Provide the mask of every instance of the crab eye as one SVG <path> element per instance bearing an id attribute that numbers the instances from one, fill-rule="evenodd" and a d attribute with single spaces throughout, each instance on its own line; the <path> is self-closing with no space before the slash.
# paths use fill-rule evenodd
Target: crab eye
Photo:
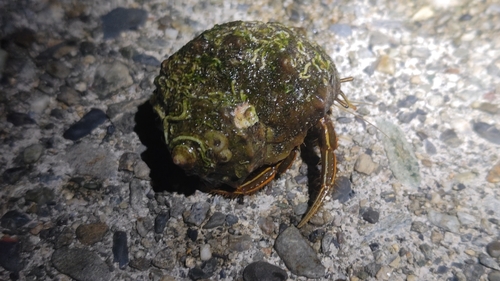
<path id="1" fill-rule="evenodd" d="M 176 145 L 172 151 L 172 158 L 174 163 L 184 169 L 189 170 L 193 169 L 196 163 L 197 158 L 196 156 L 196 152 L 194 148 L 186 145 Z"/>
<path id="2" fill-rule="evenodd" d="M 219 132 L 212 130 L 205 132 L 205 136 L 208 146 L 216 153 L 218 153 L 227 148 L 228 144 L 228 142 L 227 137 L 223 134 Z"/>

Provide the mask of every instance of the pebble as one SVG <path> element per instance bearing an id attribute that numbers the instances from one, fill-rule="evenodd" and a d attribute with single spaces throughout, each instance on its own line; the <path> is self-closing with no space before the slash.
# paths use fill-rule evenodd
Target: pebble
<path id="1" fill-rule="evenodd" d="M 61 102 L 68 106 L 75 106 L 80 104 L 81 102 L 81 98 L 79 93 L 75 90 L 74 89 L 64 85 L 60 87 L 59 91 L 60 93 L 58 94 L 56 99 L 60 102 Z"/>
<path id="2" fill-rule="evenodd" d="M 155 233 L 159 234 L 163 233 L 164 230 L 166 226 L 166 224 L 170 218 L 170 212 L 166 211 L 168 212 L 162 212 L 156 216 L 155 220 L 154 229 Z"/>
<path id="3" fill-rule="evenodd" d="M 28 172 L 26 168 L 24 167 L 15 167 L 13 168 L 9 168 L 5 170 L 2 174 L 2 178 L 4 182 L 11 185 L 15 184 Z"/>
<path id="4" fill-rule="evenodd" d="M 370 207 L 371 208 L 368 208 L 362 212 L 362 219 L 372 224 L 374 224 L 378 222 L 379 220 L 380 214 L 378 211 L 374 210 Z"/>
<path id="5" fill-rule="evenodd" d="M 329 26 L 329 31 L 330 31 L 334 33 L 338 36 L 343 37 L 347 37 L 352 35 L 352 29 L 350 25 L 346 24 L 333 24 Z"/>
<path id="6" fill-rule="evenodd" d="M 125 8 L 119 7 L 114 9 L 105 15 L 101 16 L 102 26 L 104 39 L 111 39 L 119 36 L 121 32 L 136 29 L 143 24 L 144 24 L 147 19 L 148 15 L 147 11 L 141 9 L 129 8 Z"/>
<path id="7" fill-rule="evenodd" d="M 462 270 L 463 273 L 467 279 L 468 280 L 478 280 L 478 276 L 479 277 L 484 274 L 484 267 L 479 264 L 465 264 L 463 269 Z"/>
<path id="8" fill-rule="evenodd" d="M 499 160 L 488 172 L 488 174 L 486 180 L 491 183 L 496 183 L 500 182 L 500 162 Z"/>
<path id="9" fill-rule="evenodd" d="M 134 174 L 136 178 L 145 180 L 149 180 L 150 179 L 150 175 L 149 177 L 151 171 L 147 164 L 144 161 L 140 160 L 139 160 L 135 163 L 134 168 Z"/>
<path id="10" fill-rule="evenodd" d="M 7 121 L 11 123 L 15 126 L 20 126 L 32 124 L 36 124 L 36 123 L 28 114 L 16 112 L 11 112 L 7 114 Z"/>
<path id="11" fill-rule="evenodd" d="M 405 99 L 399 100 L 397 102 L 397 107 L 402 108 L 408 108 L 414 105 L 418 100 L 419 99 L 415 96 L 413 95 L 409 95 L 404 98 Z"/>
<path id="12" fill-rule="evenodd" d="M 496 258 L 500 257 L 500 241 L 496 240 L 497 241 L 493 241 L 487 244 L 486 249 L 487 252 L 491 257 Z"/>
<path id="13" fill-rule="evenodd" d="M 427 139 L 424 140 L 424 146 L 427 154 L 433 155 L 437 153 L 437 150 L 433 143 Z"/>
<path id="14" fill-rule="evenodd" d="M 278 254 L 285 264 L 288 269 L 293 273 L 300 276 L 304 276 L 310 278 L 322 278 L 325 274 L 325 268 L 322 264 L 313 248 L 309 245 L 308 241 L 304 238 L 298 229 L 293 226 L 290 226 L 282 232 L 277 238 L 274 246 Z"/>
<path id="15" fill-rule="evenodd" d="M 75 232 L 77 238 L 82 244 L 87 245 L 92 245 L 102 240 L 102 239 L 108 230 L 108 227 L 106 223 L 100 222 L 98 223 L 82 224 L 78 226 Z"/>
<path id="16" fill-rule="evenodd" d="M 240 236 L 234 235 L 230 235 L 229 238 L 229 249 L 233 251 L 240 252 L 246 251 L 250 249 L 252 247 L 253 243 L 253 241 L 249 234 L 245 234 L 243 235 L 238 235 Z"/>
<path id="17" fill-rule="evenodd" d="M 381 55 L 378 61 L 375 69 L 380 72 L 386 74 L 390 75 L 394 75 L 396 70 L 395 68 L 395 64 L 394 60 L 390 57 L 386 55 Z"/>
<path id="18" fill-rule="evenodd" d="M 500 281 L 500 271 L 491 271 L 488 275 L 488 280 L 491 281 Z"/>
<path id="19" fill-rule="evenodd" d="M 238 217 L 232 214 L 228 214 L 226 217 L 226 225 L 228 226 L 232 226 L 237 223 L 238 223 L 239 220 Z"/>
<path id="20" fill-rule="evenodd" d="M 432 247 L 429 245 L 424 243 L 419 246 L 420 251 L 422 252 L 425 258 L 425 259 L 429 261 L 433 259 L 433 254 Z"/>
<path id="21" fill-rule="evenodd" d="M 377 280 L 390 280 L 390 278 L 392 274 L 392 269 L 388 266 L 383 265 L 377 273 L 376 276 Z"/>
<path id="22" fill-rule="evenodd" d="M 459 233 L 460 225 L 458 218 L 455 216 L 445 214 L 432 210 L 430 210 L 427 216 L 430 222 L 435 225 L 447 231 L 449 231 L 455 233 Z"/>
<path id="23" fill-rule="evenodd" d="M 349 179 L 347 177 L 341 176 L 336 178 L 335 183 L 335 188 L 332 193 L 332 200 L 338 200 L 340 203 L 344 203 L 350 200 L 355 195 L 354 192 L 351 187 L 351 183 Z"/>
<path id="24" fill-rule="evenodd" d="M 132 180 L 129 185 L 130 192 L 130 196 L 129 200 L 130 204 L 133 209 L 138 211 L 139 210 L 143 207 L 143 199 L 145 196 L 145 192 L 141 181 L 137 179 L 132 179 Z"/>
<path id="25" fill-rule="evenodd" d="M 166 247 L 158 252 L 156 256 L 153 258 L 152 263 L 155 266 L 161 269 L 165 269 L 170 271 L 174 269 L 176 265 L 177 261 L 177 259 L 175 253 L 170 247 Z"/>
<path id="26" fill-rule="evenodd" d="M 41 205 L 50 204 L 54 202 L 55 198 L 55 194 L 53 189 L 45 187 L 42 187 L 27 191 L 25 195 L 25 200 L 29 202 L 33 202 L 39 205 Z"/>
<path id="27" fill-rule="evenodd" d="M 480 253 L 478 259 L 479 257 L 479 263 L 489 268 L 496 270 L 500 270 L 500 267 L 496 260 L 489 256 L 483 253 Z"/>
<path id="28" fill-rule="evenodd" d="M 423 234 L 428 231 L 428 228 L 426 224 L 420 221 L 413 221 L 411 225 L 410 231 L 413 231 L 418 233 Z"/>
<path id="29" fill-rule="evenodd" d="M 63 61 L 51 61 L 53 62 L 49 62 L 46 66 L 46 69 L 47 73 L 48 73 L 56 78 L 63 79 L 64 79 L 70 75 L 71 70 L 68 66 L 67 67 Z"/>
<path id="30" fill-rule="evenodd" d="M 86 249 L 78 248 L 72 248 L 64 247 L 54 251 L 51 258 L 51 262 L 56 269 L 62 273 L 67 275 L 79 281 L 107 281 L 111 279 L 111 275 L 108 267 L 104 261 L 94 252 Z"/>
<path id="31" fill-rule="evenodd" d="M 470 226 L 478 222 L 479 220 L 474 216 L 468 213 L 462 211 L 458 211 L 457 214 L 457 216 L 462 226 L 463 225 Z"/>
<path id="32" fill-rule="evenodd" d="M 397 117 L 400 122 L 403 123 L 410 123 L 416 116 L 417 118 L 417 112 L 400 112 Z"/>
<path id="33" fill-rule="evenodd" d="M 184 222 L 191 225 L 200 226 L 206 218 L 207 214 L 210 209 L 210 204 L 207 202 L 197 202 L 192 205 L 190 209 L 185 211 L 183 214 Z"/>
<path id="34" fill-rule="evenodd" d="M 122 154 L 119 161 L 118 170 L 123 171 L 130 171 L 130 172 L 134 171 L 134 166 L 135 164 L 140 158 L 138 154 L 130 152 L 126 152 Z"/>
<path id="35" fill-rule="evenodd" d="M 118 90 L 132 85 L 133 80 L 129 72 L 129 67 L 119 61 L 115 61 L 111 63 L 106 63 L 99 66 L 96 70 L 94 80 L 93 87 L 96 93 L 100 99 L 105 99 L 109 97 L 112 93 Z"/>
<path id="36" fill-rule="evenodd" d="M 31 221 L 31 220 L 28 215 L 19 211 L 15 210 L 10 210 L 5 213 L 0 219 L 0 224 L 3 228 L 16 232 L 22 227 L 24 226 Z"/>
<path id="37" fill-rule="evenodd" d="M 141 237 L 145 237 L 150 233 L 153 228 L 153 223 L 149 216 L 145 216 L 147 217 L 138 217 L 136 223 L 136 228 L 137 232 Z"/>
<path id="38" fill-rule="evenodd" d="M 453 148 L 455 148 L 461 145 L 462 141 L 453 129 L 447 129 L 440 135 L 439 139 L 447 145 Z"/>
<path id="39" fill-rule="evenodd" d="M 143 257 L 139 257 L 130 261 L 129 266 L 140 271 L 145 271 L 149 269 L 151 264 L 151 260 L 147 258 Z"/>
<path id="40" fill-rule="evenodd" d="M 91 133 L 92 131 L 107 120 L 107 116 L 101 109 L 93 108 L 78 121 L 72 125 L 64 132 L 63 137 L 67 139 L 75 141 L 80 139 Z"/>
<path id="41" fill-rule="evenodd" d="M 401 181 L 404 184 L 414 188 L 417 188 L 420 184 L 421 179 L 419 165 L 412 147 L 408 142 L 406 136 L 399 127 L 388 121 L 379 118 L 376 123 L 379 128 L 389 137 L 384 139 L 384 146 L 391 170 L 397 179 Z"/>
<path id="42" fill-rule="evenodd" d="M 495 144 L 500 144 L 500 130 L 499 130 L 493 125 L 483 122 L 472 122 L 472 127 L 473 129 L 479 136 L 488 141 Z"/>
<path id="43" fill-rule="evenodd" d="M 275 225 L 272 217 L 266 216 L 268 217 L 260 217 L 258 221 L 259 228 L 261 229 L 263 233 L 270 236 L 274 234 L 276 230 L 276 225 Z"/>
<path id="44" fill-rule="evenodd" d="M 245 267 L 243 271 L 243 280 L 246 281 L 286 281 L 288 277 L 286 271 L 277 266 L 271 264 L 264 261 L 258 261 L 252 263 Z"/>
<path id="45" fill-rule="evenodd" d="M 203 229 L 210 229 L 218 227 L 223 225 L 226 219 L 226 215 L 220 212 L 214 212 L 208 221 L 203 227 Z"/>
<path id="46" fill-rule="evenodd" d="M 118 262 L 120 270 L 121 269 L 125 269 L 129 261 L 128 253 L 127 236 L 126 232 L 122 231 L 115 231 L 113 235 L 113 244 L 112 248 L 113 256 L 113 262 Z"/>
<path id="47" fill-rule="evenodd" d="M 411 19 L 413 21 L 424 21 L 429 19 L 433 17 L 434 15 L 434 10 L 429 6 L 424 6 L 414 14 Z"/>
<path id="48" fill-rule="evenodd" d="M 145 65 L 149 65 L 159 67 L 161 63 L 159 60 L 152 56 L 143 54 L 134 54 L 132 58 L 134 62 L 140 63 Z"/>
<path id="49" fill-rule="evenodd" d="M 361 154 L 358 158 L 355 164 L 354 169 L 358 172 L 368 175 L 372 174 L 376 169 L 379 165 L 377 163 L 373 162 L 371 156 L 367 154 Z"/>
<path id="50" fill-rule="evenodd" d="M 20 255 L 21 248 L 21 244 L 19 242 L 16 238 L 11 238 L 8 236 L 3 236 L 0 240 L 0 266 L 6 270 L 12 272 L 19 272 L 24 268 L 25 264 Z"/>
<path id="51" fill-rule="evenodd" d="M 43 145 L 39 144 L 34 144 L 25 148 L 23 152 L 23 162 L 26 164 L 33 164 L 37 162 L 39 160 L 45 149 Z"/>
<path id="52" fill-rule="evenodd" d="M 201 268 L 197 267 L 193 268 L 189 270 L 188 275 L 192 280 L 207 279 L 211 277 L 214 274 L 217 267 L 217 260 L 214 258 L 212 258 L 202 263 Z"/>
<path id="53" fill-rule="evenodd" d="M 205 244 L 200 247 L 200 258 L 202 261 L 206 261 L 212 258 L 212 254 L 210 244 Z"/>

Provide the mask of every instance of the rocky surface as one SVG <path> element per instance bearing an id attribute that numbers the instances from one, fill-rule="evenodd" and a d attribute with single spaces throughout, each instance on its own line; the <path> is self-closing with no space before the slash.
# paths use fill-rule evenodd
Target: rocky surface
<path id="1" fill-rule="evenodd" d="M 306 280 L 307 276 L 321 280 L 500 280 L 500 5 L 494 1 L 302 1 L 136 1 L 132 0 L 100 1 L 0 1 L 0 233 L 0 280 Z M 332 57 L 342 77 L 354 76 L 354 82 L 341 84 L 343 91 L 358 108 L 354 114 L 333 106 L 332 113 L 338 137 L 338 189 L 306 226 L 298 230 L 294 227 L 308 208 L 308 187 L 316 167 L 297 159 L 288 171 L 257 194 L 234 200 L 199 192 L 200 181 L 183 175 L 169 160 L 155 117 L 147 101 L 154 89 L 153 80 L 159 70 L 159 63 L 205 29 L 232 20 L 278 21 L 291 26 L 299 26 Z M 308 260 L 294 247 L 297 242 L 308 254 Z"/>

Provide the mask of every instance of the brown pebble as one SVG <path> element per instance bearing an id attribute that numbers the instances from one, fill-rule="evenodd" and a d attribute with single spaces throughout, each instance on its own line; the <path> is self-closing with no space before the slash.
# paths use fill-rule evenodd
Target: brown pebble
<path id="1" fill-rule="evenodd" d="M 92 223 L 90 224 L 83 224 L 79 226 L 76 230 L 76 235 L 78 240 L 83 244 L 87 245 L 91 245 L 101 241 L 104 235 L 107 231 L 108 230 L 108 226 L 104 223 Z"/>
<path id="2" fill-rule="evenodd" d="M 500 161 L 497 163 L 496 163 L 488 173 L 486 180 L 491 183 L 496 183 L 500 182 Z"/>

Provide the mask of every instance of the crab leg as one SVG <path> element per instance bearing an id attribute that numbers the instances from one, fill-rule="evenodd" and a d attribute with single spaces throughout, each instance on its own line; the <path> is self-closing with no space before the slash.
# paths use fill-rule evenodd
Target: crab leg
<path id="1" fill-rule="evenodd" d="M 336 168 L 336 157 L 334 151 L 337 147 L 337 138 L 335 132 L 333 123 L 329 117 L 322 117 L 315 126 L 319 133 L 319 145 L 321 153 L 321 174 L 320 181 L 321 185 L 316 197 L 310 208 L 299 223 L 297 227 L 300 228 L 306 224 L 311 218 L 318 211 L 325 199 L 331 192 L 334 186 L 337 169 Z"/>

